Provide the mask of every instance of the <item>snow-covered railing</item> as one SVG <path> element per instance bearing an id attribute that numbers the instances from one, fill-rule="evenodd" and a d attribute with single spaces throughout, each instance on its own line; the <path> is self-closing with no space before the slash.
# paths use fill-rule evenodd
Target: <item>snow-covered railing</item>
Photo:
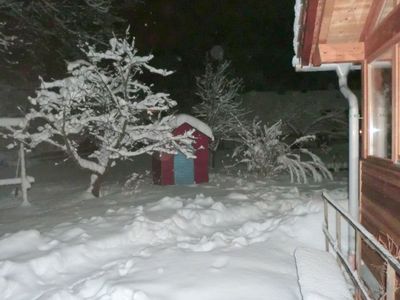
<path id="1" fill-rule="evenodd" d="M 25 153 L 25 148 L 23 143 L 20 143 L 19 154 L 19 161 L 17 169 L 17 176 L 19 173 L 19 176 L 15 178 L 0 179 L 0 186 L 15 185 L 21 185 L 21 188 L 23 200 L 23 206 L 29 205 L 27 193 L 28 189 L 31 187 L 31 183 L 35 181 L 33 177 L 27 176 L 26 172 Z M 9 129 L 12 127 L 17 127 L 24 123 L 24 119 L 18 118 L 0 118 L 0 128 L 4 128 Z"/>
<path id="2" fill-rule="evenodd" d="M 324 222 L 323 229 L 326 239 L 326 250 L 329 251 L 329 246 L 330 244 L 337 255 L 338 262 L 341 263 L 355 285 L 357 290 L 356 299 L 361 299 L 372 300 L 368 292 L 368 288 L 361 279 L 358 271 L 360 270 L 361 262 L 361 245 L 363 241 L 386 262 L 386 291 L 385 295 L 387 300 L 396 300 L 396 274 L 400 276 L 400 262 L 362 225 L 351 217 L 350 215 L 325 192 L 323 192 L 322 197 L 324 201 Z M 341 220 L 342 218 L 346 220 L 349 225 L 355 230 L 356 238 L 356 244 L 355 269 L 354 272 L 342 251 L 341 242 Z M 328 206 L 330 205 L 336 210 L 336 241 L 329 232 L 328 211 Z"/>

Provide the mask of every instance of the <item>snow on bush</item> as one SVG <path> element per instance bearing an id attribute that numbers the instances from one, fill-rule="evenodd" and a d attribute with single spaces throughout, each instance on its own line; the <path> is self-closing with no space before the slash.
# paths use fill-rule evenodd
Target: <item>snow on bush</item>
<path id="1" fill-rule="evenodd" d="M 4 22 L 0 22 L 0 53 L 5 53 L 10 51 L 9 49 L 14 43 L 17 39 L 17 37 L 13 35 L 9 35 L 3 32 L 3 27 L 7 24 Z"/>
<path id="2" fill-rule="evenodd" d="M 238 78 L 231 78 L 229 73 L 230 63 L 227 61 L 214 63 L 207 60 L 204 74 L 196 79 L 197 94 L 202 101 L 197 105 L 193 107 L 193 111 L 194 115 L 209 125 L 212 130 L 214 137 L 214 141 L 210 146 L 212 151 L 216 151 L 219 145 L 222 140 L 230 140 L 237 137 L 238 125 L 237 118 L 244 124 L 247 113 L 243 107 L 239 97 L 239 93 L 242 88 L 242 80 Z"/>
<path id="3" fill-rule="evenodd" d="M 87 59 L 68 63 L 68 78 L 47 82 L 43 80 L 36 96 L 29 99 L 33 107 L 25 117 L 28 125 L 14 132 L 14 138 L 23 141 L 33 149 L 41 143 L 47 143 L 63 151 L 81 167 L 91 172 L 91 191 L 95 196 L 99 196 L 100 185 L 103 177 L 117 160 L 126 159 L 145 153 L 160 151 L 175 153 L 177 149 L 190 156 L 191 132 L 178 136 L 172 136 L 173 116 L 161 116 L 177 103 L 170 99 L 169 94 L 160 92 L 156 93 L 152 91 L 152 86 L 142 82 L 138 77 L 146 71 L 164 76 L 171 74 L 171 72 L 151 66 L 152 55 L 139 56 L 133 39 L 128 38 L 128 32 L 125 38 L 110 38 L 108 50 L 100 51 L 88 44 L 80 47 Z M 79 143 L 84 139 L 88 140 L 96 146 L 87 157 L 78 152 Z"/>
<path id="4" fill-rule="evenodd" d="M 331 174 L 319 157 L 304 147 L 305 143 L 315 139 L 315 136 L 304 136 L 288 144 L 282 128 L 282 121 L 279 121 L 269 127 L 254 119 L 251 127 L 249 129 L 242 125 L 242 129 L 239 133 L 240 137 L 239 141 L 240 145 L 235 150 L 233 156 L 240 163 L 246 164 L 248 172 L 254 172 L 264 176 L 272 176 L 282 172 L 288 172 L 292 182 L 303 183 L 308 183 L 309 176 L 315 181 L 319 182 L 324 178 L 333 179 Z"/>

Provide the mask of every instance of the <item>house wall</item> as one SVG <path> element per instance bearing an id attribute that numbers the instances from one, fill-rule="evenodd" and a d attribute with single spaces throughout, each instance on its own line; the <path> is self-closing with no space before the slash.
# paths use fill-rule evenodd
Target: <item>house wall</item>
<path id="1" fill-rule="evenodd" d="M 400 245 L 400 167 L 399 167 L 388 161 L 373 158 L 369 158 L 361 161 L 361 223 L 379 240 L 395 255 L 396 249 L 396 245 Z M 362 256 L 364 261 L 379 282 L 383 285 L 385 281 L 385 267 L 381 258 L 365 244 L 362 247 Z M 400 300 L 400 291 L 395 298 Z"/>
<path id="2" fill-rule="evenodd" d="M 400 167 L 399 163 L 400 153 L 400 58 L 398 38 L 381 39 L 380 31 L 375 30 L 366 41 L 366 58 L 362 65 L 363 85 L 363 99 L 362 106 L 363 110 L 362 131 L 362 153 L 360 187 L 360 215 L 361 223 L 396 257 L 400 257 Z M 391 76 L 390 113 L 384 112 L 374 105 L 374 100 L 379 99 L 376 92 L 376 78 L 372 71 L 373 63 L 381 61 L 391 64 Z M 364 243 L 361 248 L 362 259 L 383 288 L 386 283 L 386 266 L 381 258 Z M 380 140 L 374 147 L 372 142 L 377 141 L 376 132 L 382 129 L 373 117 L 390 116 L 388 131 L 390 140 Z M 375 151 L 378 145 L 385 149 L 390 149 L 385 156 Z M 400 290 L 397 289 L 395 300 L 400 300 Z M 377 44 L 375 40 L 381 40 Z M 398 10 L 400 14 L 400 5 Z"/>

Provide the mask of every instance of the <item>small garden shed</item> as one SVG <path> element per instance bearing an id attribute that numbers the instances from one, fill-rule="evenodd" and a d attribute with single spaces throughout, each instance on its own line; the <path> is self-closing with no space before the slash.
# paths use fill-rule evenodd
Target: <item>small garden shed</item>
<path id="1" fill-rule="evenodd" d="M 179 135 L 191 130 L 194 130 L 193 136 L 196 138 L 193 145 L 196 158 L 187 158 L 183 153 L 179 152 L 176 155 L 158 152 L 153 155 L 152 169 L 153 173 L 153 180 L 155 184 L 165 185 L 203 183 L 209 181 L 208 172 L 209 152 L 208 148 L 210 143 L 214 138 L 210 127 L 203 122 L 189 115 L 183 114 L 177 115 L 173 132 L 174 135 Z"/>

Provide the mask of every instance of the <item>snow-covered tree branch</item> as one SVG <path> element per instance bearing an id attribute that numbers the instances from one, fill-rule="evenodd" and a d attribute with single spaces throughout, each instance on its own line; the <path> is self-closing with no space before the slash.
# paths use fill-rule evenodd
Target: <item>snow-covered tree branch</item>
<path id="1" fill-rule="evenodd" d="M 309 177 L 318 182 L 325 178 L 332 179 L 332 175 L 319 157 L 306 148 L 304 144 L 316 138 L 311 135 L 300 137 L 291 143 L 287 143 L 282 128 L 282 121 L 279 121 L 269 127 L 254 119 L 251 127 L 243 126 L 240 132 L 240 144 L 235 150 L 233 156 L 240 163 L 246 164 L 248 171 L 257 173 L 264 176 L 273 176 L 282 172 L 288 172 L 292 182 L 303 183 L 307 183 Z"/>
<path id="2" fill-rule="evenodd" d="M 347 133 L 348 124 L 346 112 L 344 109 L 327 109 L 322 111 L 317 115 L 313 112 L 305 111 L 300 107 L 296 107 L 292 110 L 296 111 L 284 119 L 285 126 L 289 129 L 294 137 L 300 137 L 306 135 L 315 135 L 317 138 L 317 143 L 321 138 L 326 139 L 342 139 L 346 137 Z"/>
<path id="3" fill-rule="evenodd" d="M 81 54 L 77 46 L 77 41 L 106 46 L 113 32 L 123 33 L 123 28 L 126 20 L 121 16 L 120 11 L 137 5 L 141 0 L 128 0 L 124 1 L 112 0 L 84 0 L 80 1 L 60 0 L 0 0 L 0 15 L 2 21 L 0 25 L 0 50 L 2 54 L 1 59 L 5 67 L 9 67 L 10 62 L 28 63 L 33 60 L 37 62 L 35 66 L 43 72 L 47 71 L 48 65 L 45 58 L 53 57 L 52 65 L 59 64 L 61 69 L 63 60 L 68 59 L 76 59 Z"/>
<path id="4" fill-rule="evenodd" d="M 173 136 L 171 127 L 173 123 L 172 116 L 162 117 L 163 113 L 177 104 L 165 93 L 152 91 L 151 86 L 140 81 L 140 75 L 147 72 L 168 76 L 171 72 L 150 66 L 153 55 L 139 56 L 135 47 L 134 39 L 113 37 L 110 41 L 108 49 L 100 52 L 93 46 L 87 45 L 81 48 L 87 59 L 68 63 L 68 78 L 47 82 L 43 80 L 36 97 L 29 99 L 34 108 L 25 116 L 27 123 L 25 127 L 14 132 L 14 137 L 33 148 L 42 143 L 48 143 L 67 153 L 79 166 L 90 171 L 92 175 L 91 191 L 95 196 L 99 196 L 100 183 L 109 168 L 118 160 L 125 159 L 145 153 L 160 151 L 174 154 L 177 149 L 191 156 L 191 132 L 181 136 Z M 96 150 L 85 157 L 78 152 L 79 141 L 85 137 L 96 145 Z"/>

